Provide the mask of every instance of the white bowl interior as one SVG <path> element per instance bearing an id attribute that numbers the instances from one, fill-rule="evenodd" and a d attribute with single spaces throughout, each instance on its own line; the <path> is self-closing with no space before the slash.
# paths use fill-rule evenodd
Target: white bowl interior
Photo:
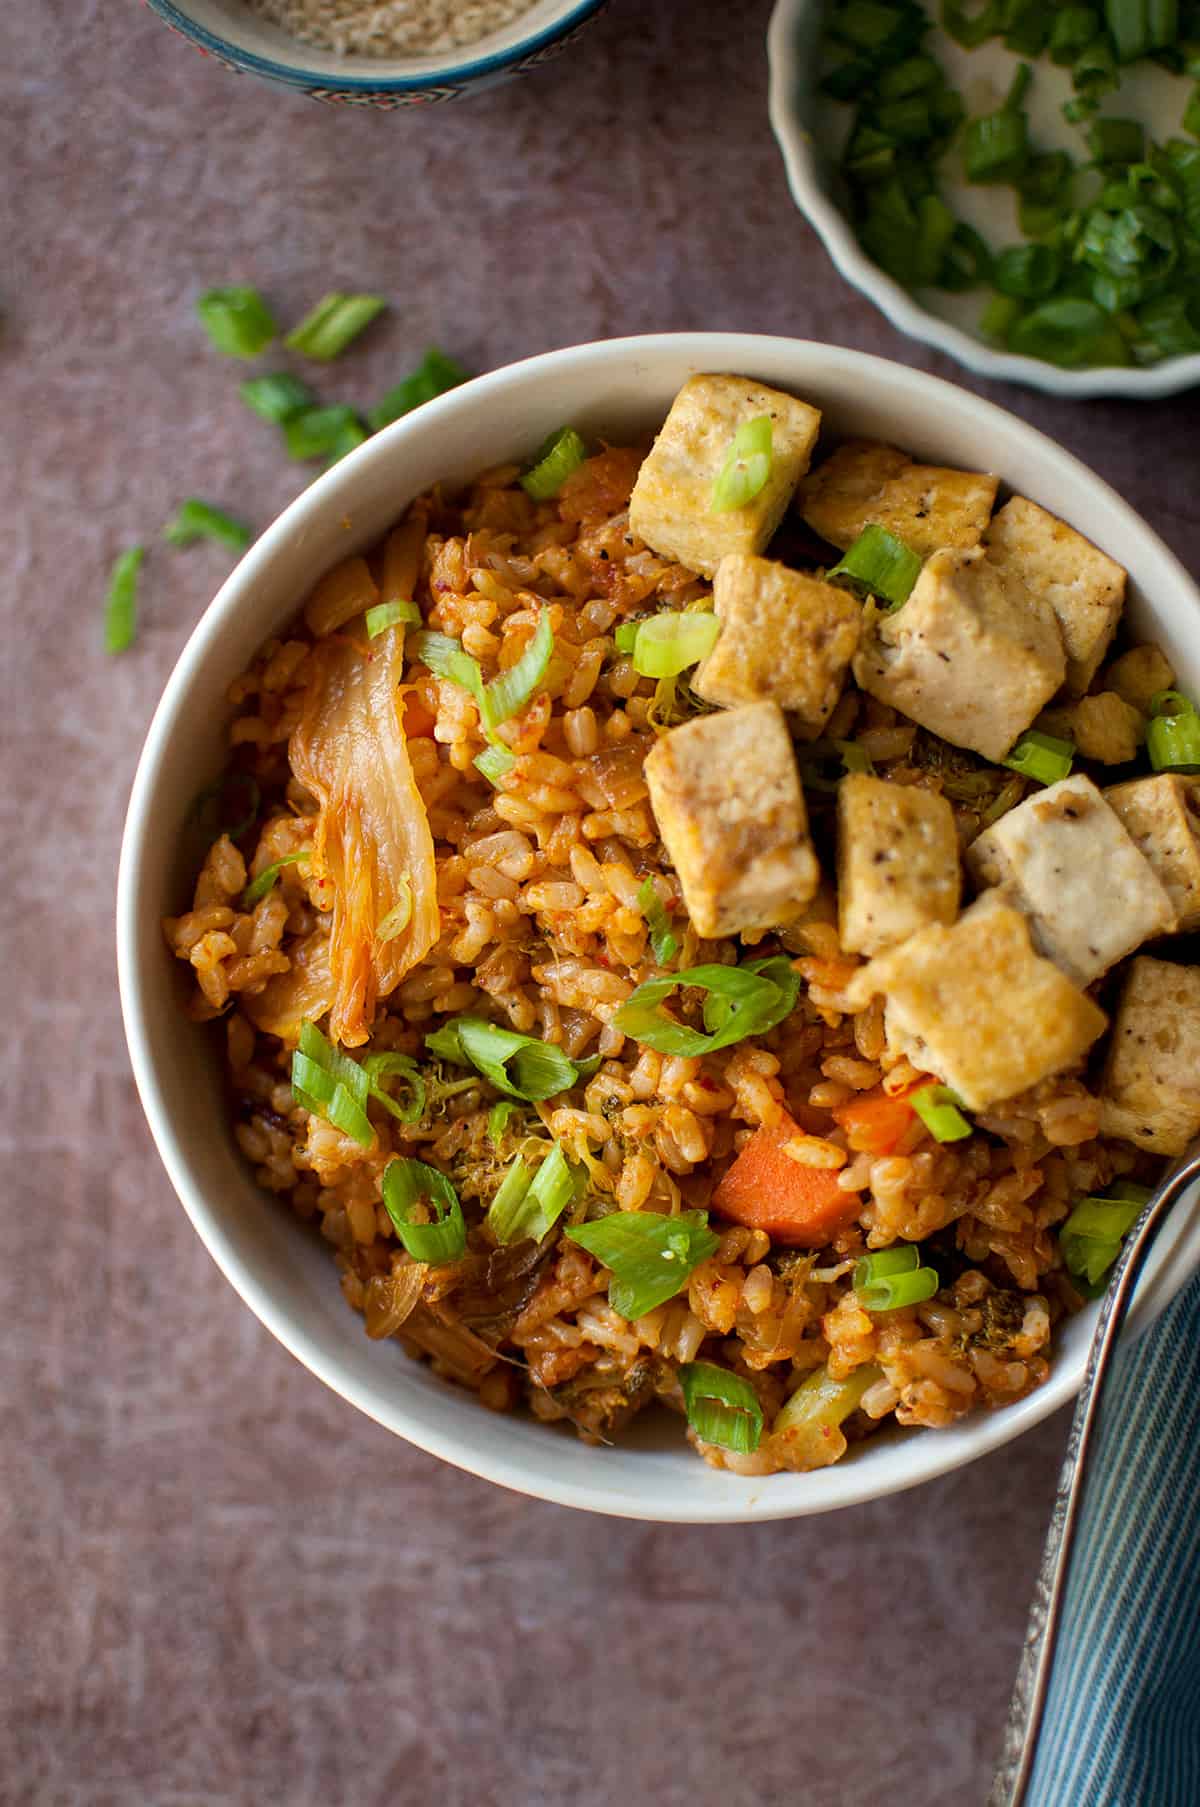
<path id="1" fill-rule="evenodd" d="M 1200 353 L 1169 359 L 1154 367 L 1061 370 L 1045 362 L 994 349 L 979 333 L 977 322 L 983 305 L 983 290 L 957 296 L 931 289 L 913 296 L 871 261 L 861 249 L 845 213 L 838 161 L 853 111 L 819 95 L 823 21 L 828 12 L 827 0 L 778 0 L 769 30 L 771 122 L 783 153 L 794 200 L 816 230 L 840 273 L 877 305 L 898 329 L 943 351 L 982 375 L 1016 381 L 1053 393 L 1079 396 L 1116 394 L 1146 399 L 1173 394 L 1200 383 Z M 938 30 L 931 38 L 935 53 L 973 114 L 999 106 L 1020 59 L 995 40 L 969 52 Z M 995 247 L 1021 239 L 1011 188 L 969 185 L 951 154 L 942 170 L 943 187 L 953 210 L 978 228 Z M 1163 121 L 1179 118 L 1190 87 L 1186 79 L 1147 65 L 1123 75 L 1121 92 L 1107 111 L 1141 119 L 1159 139 L 1169 135 Z M 1036 142 L 1041 149 L 1067 148 L 1078 161 L 1083 144 L 1080 134 L 1061 118 L 1061 102 L 1071 95 L 1070 72 L 1040 58 L 1027 105 Z"/>
<path id="2" fill-rule="evenodd" d="M 364 85 L 445 74 L 450 80 L 461 67 L 513 50 L 560 24 L 574 13 L 587 11 L 575 0 L 538 0 L 509 24 L 473 42 L 430 54 L 389 57 L 339 54 L 314 47 L 250 11 L 240 0 L 171 0 L 177 11 L 213 36 L 246 53 L 287 68 L 326 78 L 334 87 L 347 78 Z"/>
<path id="3" fill-rule="evenodd" d="M 551 353 L 468 383 L 376 437 L 307 490 L 246 555 L 203 617 L 180 659 L 151 727 L 134 785 L 122 854 L 117 939 L 126 1025 L 139 1090 L 164 1163 L 196 1228 L 225 1274 L 266 1326 L 307 1366 L 360 1409 L 423 1448 L 497 1482 L 547 1499 L 617 1514 L 675 1521 L 731 1521 L 817 1512 L 894 1491 L 955 1467 L 1038 1422 L 1078 1389 L 1095 1307 L 1065 1327 L 1050 1383 L 1020 1404 L 944 1432 L 888 1433 L 824 1473 L 750 1481 L 714 1472 L 691 1454 L 676 1420 L 640 1423 L 630 1441 L 599 1451 L 521 1417 L 496 1417 L 390 1345 L 371 1344 L 341 1297 L 330 1251 L 254 1183 L 229 1134 L 217 1037 L 184 1019 L 181 969 L 164 948 L 159 918 L 187 906 L 193 873 L 184 844 L 191 801 L 225 763 L 226 688 L 268 636 L 285 624 L 317 577 L 335 560 L 376 540 L 415 494 L 437 479 L 464 480 L 493 462 L 524 454 L 564 421 L 615 439 L 657 425 L 682 382 L 696 371 L 729 369 L 791 390 L 823 408 L 832 433 L 878 435 L 940 462 L 991 469 L 1089 535 L 1129 568 L 1134 627 L 1170 647 L 1184 683 L 1200 683 L 1200 595 L 1173 556 L 1118 496 L 1048 439 L 990 404 L 920 372 L 857 353 L 805 342 L 727 334 L 692 334 L 609 342 Z M 1200 1223 L 1192 1194 L 1163 1233 L 1138 1295 L 1137 1322 L 1146 1324 L 1200 1263 Z"/>

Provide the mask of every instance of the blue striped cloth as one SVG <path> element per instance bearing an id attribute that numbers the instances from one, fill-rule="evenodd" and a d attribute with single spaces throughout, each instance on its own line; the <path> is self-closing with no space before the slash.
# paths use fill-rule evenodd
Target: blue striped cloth
<path id="1" fill-rule="evenodd" d="M 1200 1281 L 1197 1277 L 1144 1336 L 1119 1352 L 1109 1381 L 1088 1473 L 1041 1736 L 1025 1807 L 1200 1807 Z"/>

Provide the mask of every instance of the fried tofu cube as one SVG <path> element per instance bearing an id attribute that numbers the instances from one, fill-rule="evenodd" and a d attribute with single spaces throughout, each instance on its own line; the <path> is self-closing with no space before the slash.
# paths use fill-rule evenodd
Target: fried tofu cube
<path id="1" fill-rule="evenodd" d="M 1164 773 L 1107 788 L 1102 795 L 1163 885 L 1175 910 L 1179 931 L 1200 930 L 1200 777 Z"/>
<path id="2" fill-rule="evenodd" d="M 994 563 L 1020 577 L 1029 589 L 1052 608 L 1060 625 L 1067 657 L 1066 685 L 1073 694 L 1083 694 L 1088 688 L 1109 646 L 1124 605 L 1126 570 L 1069 525 L 1024 497 L 1014 496 L 994 515 L 983 541 Z"/>
<path id="3" fill-rule="evenodd" d="M 932 1072 L 959 1093 L 969 1109 L 982 1110 L 1080 1062 L 1107 1025 L 1103 1012 L 1052 963 L 1034 952 L 1025 916 L 996 900 L 971 906 L 952 927 L 932 924 L 858 971 L 846 991 L 854 1008 L 864 1007 L 876 994 L 886 997 L 885 1017 L 890 1043 L 922 1070 Z"/>
<path id="4" fill-rule="evenodd" d="M 1034 597 L 1016 575 L 1000 572 L 981 549 L 937 551 L 927 560 L 906 604 L 892 614 L 865 611 L 863 637 L 853 670 L 859 686 L 945 740 L 998 762 L 1063 682 L 1065 657 L 1057 621 L 1049 605 Z"/>
<path id="5" fill-rule="evenodd" d="M 865 774 L 849 774 L 838 786 L 838 875 L 839 939 L 845 950 L 873 955 L 894 946 L 930 923 L 952 924 L 957 916 L 961 891 L 961 871 L 953 811 L 945 797 L 927 789 L 893 783 Z"/>
<path id="6" fill-rule="evenodd" d="M 1200 1130 L 1200 969 L 1140 956 L 1132 962 L 1120 999 L 1101 1085 L 1101 1127 L 1104 1134 L 1118 1137 L 1161 1155 L 1180 1155 Z"/>
<path id="7" fill-rule="evenodd" d="M 691 922 L 702 937 L 715 938 L 785 923 L 799 914 L 817 890 L 820 872 L 808 833 L 807 813 L 792 745 L 780 707 L 769 700 L 697 718 L 665 734 L 646 758 L 644 772 L 661 837 L 677 873 Z"/>
<path id="8" fill-rule="evenodd" d="M 1113 690 L 1081 697 L 1071 713 L 1073 735 L 1079 755 L 1102 764 L 1126 764 L 1136 757 L 1144 736 L 1146 719 Z"/>
<path id="9" fill-rule="evenodd" d="M 758 700 L 773 700 L 816 732 L 824 725 L 840 697 L 851 658 L 858 645 L 863 610 L 846 591 L 756 555 L 736 553 L 722 558 L 714 580 L 714 610 L 721 623 L 720 638 L 694 675 L 692 687 L 703 699 L 727 707 Z"/>
<path id="10" fill-rule="evenodd" d="M 655 551 L 711 578 L 723 556 L 731 552 L 758 553 L 763 551 L 778 526 L 800 478 L 807 471 L 820 426 L 820 411 L 788 394 L 735 375 L 697 375 L 683 385 L 638 475 L 630 501 L 630 529 Z M 737 429 L 763 414 L 770 418 L 772 429 L 771 470 L 765 486 L 742 508 L 712 513 L 712 487 L 724 467 Z"/>
<path id="11" fill-rule="evenodd" d="M 1104 672 L 1105 688 L 1114 691 L 1142 715 L 1149 715 L 1152 700 L 1157 693 L 1173 687 L 1175 679 L 1174 669 L 1158 646 L 1147 643 L 1132 648 L 1113 661 Z"/>
<path id="12" fill-rule="evenodd" d="M 944 547 L 971 547 L 978 543 L 989 521 L 998 485 L 997 476 L 918 464 L 898 449 L 876 442 L 853 440 L 842 445 L 802 483 L 799 508 L 808 524 L 831 544 L 845 551 L 869 524 L 879 524 L 924 556 Z"/>
<path id="13" fill-rule="evenodd" d="M 1026 799 L 976 838 L 966 853 L 969 867 L 982 885 L 1003 887 L 1004 896 L 1028 916 L 1035 945 L 1078 985 L 1086 986 L 1149 938 L 1173 929 L 1176 915 L 1164 887 L 1090 777 L 1074 774 Z"/>

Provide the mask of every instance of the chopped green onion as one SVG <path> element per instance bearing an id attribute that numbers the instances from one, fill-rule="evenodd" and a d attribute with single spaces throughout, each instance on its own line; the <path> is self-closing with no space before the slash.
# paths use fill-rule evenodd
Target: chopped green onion
<path id="1" fill-rule="evenodd" d="M 427 1096 L 425 1082 L 414 1059 L 406 1054 L 385 1052 L 366 1056 L 362 1064 L 371 1095 L 401 1122 L 408 1124 L 418 1122 L 425 1113 Z M 410 1089 L 411 1097 L 405 1105 L 398 1102 L 385 1087 L 384 1081 L 400 1077 Z"/>
<path id="2" fill-rule="evenodd" d="M 364 1069 L 325 1038 L 312 1022 L 306 1021 L 301 1025 L 298 1046 L 293 1054 L 290 1079 L 295 1100 L 303 1108 L 323 1118 L 364 1147 L 372 1146 L 376 1136 L 365 1111 L 371 1086 Z"/>
<path id="3" fill-rule="evenodd" d="M 1040 300 L 1050 296 L 1059 281 L 1062 265 L 1061 253 L 1054 247 L 1037 243 L 1010 247 L 999 254 L 993 266 L 993 282 L 1001 295 L 1024 300 Z"/>
<path id="4" fill-rule="evenodd" d="M 1195 137 L 1200 137 L 1200 84 L 1198 84 L 1190 97 L 1184 112 L 1182 120 L 1183 129 Z"/>
<path id="5" fill-rule="evenodd" d="M 535 1172 L 518 1155 L 511 1164 L 484 1220 L 484 1226 L 502 1247 L 527 1238 L 539 1242 L 543 1239 L 578 1193 L 579 1183 L 557 1143 Z"/>
<path id="6" fill-rule="evenodd" d="M 685 1211 L 671 1218 L 650 1212 L 616 1212 L 599 1220 L 569 1229 L 564 1233 L 610 1271 L 609 1302 L 614 1311 L 632 1323 L 682 1291 L 696 1267 L 716 1253 L 720 1239 L 708 1229 L 706 1211 Z"/>
<path id="7" fill-rule="evenodd" d="M 104 622 L 104 645 L 106 653 L 115 654 L 125 651 L 132 645 L 136 635 L 138 576 L 144 556 L 144 546 L 135 546 L 122 553 L 115 562 L 111 572 L 105 605 Z"/>
<path id="8" fill-rule="evenodd" d="M 921 1265 L 920 1251 L 915 1244 L 906 1243 L 869 1253 L 857 1261 L 853 1273 L 853 1285 L 856 1291 L 869 1287 L 896 1276 L 917 1271 Z"/>
<path id="9" fill-rule="evenodd" d="M 362 421 L 356 417 L 346 422 L 333 438 L 325 462 L 325 469 L 331 468 L 352 452 L 365 443 L 369 435 Z"/>
<path id="10" fill-rule="evenodd" d="M 1166 294 L 1148 301 L 1138 309 L 1137 322 L 1142 333 L 1152 341 L 1162 356 L 1188 355 L 1200 351 L 1200 304 L 1195 297 L 1185 294 Z"/>
<path id="11" fill-rule="evenodd" d="M 1102 117 L 1094 121 L 1088 133 L 1088 144 L 1095 162 L 1126 165 L 1140 162 L 1144 154 L 1145 144 L 1145 133 L 1141 123 L 1133 119 Z"/>
<path id="12" fill-rule="evenodd" d="M 469 374 L 462 366 L 435 347 L 427 350 L 420 366 L 408 377 L 385 394 L 379 403 L 369 410 L 367 417 L 372 431 L 377 432 L 424 403 L 468 380 Z"/>
<path id="13" fill-rule="evenodd" d="M 348 346 L 387 305 L 383 298 L 366 294 L 350 295 L 333 292 L 321 299 L 284 340 L 288 348 L 314 361 L 329 362 L 338 357 Z"/>
<path id="14" fill-rule="evenodd" d="M 535 1171 L 518 1154 L 509 1166 L 484 1219 L 484 1228 L 500 1246 L 506 1246 L 523 1238 L 527 1233 L 523 1227 L 524 1213 L 523 1209 Z"/>
<path id="15" fill-rule="evenodd" d="M 445 1174 L 414 1158 L 393 1158 L 385 1167 L 382 1183 L 383 1203 L 407 1252 L 415 1259 L 434 1266 L 458 1260 L 466 1249 L 466 1230 L 460 1203 L 454 1186 Z M 433 1222 L 423 1223 L 413 1222 L 413 1211 L 420 1201 L 425 1201 L 433 1215 Z"/>
<path id="16" fill-rule="evenodd" d="M 494 1146 L 500 1146 L 509 1119 L 518 1108 L 517 1104 L 509 1099 L 503 1099 L 495 1104 L 489 1113 L 487 1124 L 487 1136 Z"/>
<path id="17" fill-rule="evenodd" d="M 1110 318 L 1096 302 L 1075 296 L 1062 296 L 1043 303 L 1015 323 L 1009 339 L 1010 348 L 1017 353 L 1050 362 L 1064 368 L 1079 368 L 1090 363 L 1127 361 Z"/>
<path id="18" fill-rule="evenodd" d="M 263 419 L 275 425 L 282 425 L 295 416 L 315 406 L 316 398 L 311 389 L 299 378 L 287 372 L 276 372 L 249 379 L 241 384 L 239 392 L 246 405 Z"/>
<path id="19" fill-rule="evenodd" d="M 566 480 L 587 458 L 586 444 L 575 429 L 564 427 L 549 435 L 535 454 L 531 466 L 520 479 L 522 487 L 532 499 L 539 502 L 551 499 L 558 494 Z"/>
<path id="20" fill-rule="evenodd" d="M 1004 29 L 1005 15 L 1004 0 L 988 0 L 977 12 L 973 12 L 959 0 L 943 0 L 941 11 L 942 24 L 948 35 L 965 48 L 971 49 L 979 47 L 990 37 L 998 34 Z"/>
<path id="21" fill-rule="evenodd" d="M 1051 785 L 1066 777 L 1070 772 L 1075 752 L 1074 742 L 1031 729 L 1021 735 L 1002 764 L 1017 773 L 1034 779 L 1044 785 Z"/>
<path id="22" fill-rule="evenodd" d="M 1151 698 L 1150 715 L 1146 731 L 1146 746 L 1151 765 L 1155 771 L 1176 770 L 1186 772 L 1200 771 L 1200 716 L 1194 703 L 1179 691 L 1163 691 Z"/>
<path id="23" fill-rule="evenodd" d="M 1092 7 L 1066 5 L 1056 12 L 1051 26 L 1048 48 L 1052 61 L 1061 66 L 1072 64 L 1094 39 L 1101 28 L 1101 19 Z"/>
<path id="24" fill-rule="evenodd" d="M 679 1365 L 678 1373 L 689 1424 L 701 1441 L 746 1455 L 753 1453 L 760 1443 L 763 1426 L 763 1413 L 757 1394 L 748 1380 L 712 1363 L 695 1361 Z"/>
<path id="25" fill-rule="evenodd" d="M 420 625 L 422 620 L 419 608 L 414 601 L 400 599 L 376 605 L 367 610 L 364 618 L 368 638 L 373 639 L 396 625 Z"/>
<path id="26" fill-rule="evenodd" d="M 720 632 L 720 621 L 711 611 L 690 610 L 681 612 L 665 611 L 637 624 L 633 648 L 633 666 L 639 675 L 658 679 L 677 675 L 705 658 L 715 644 Z"/>
<path id="27" fill-rule="evenodd" d="M 526 706 L 544 677 L 554 650 L 554 639 L 549 608 L 541 606 L 536 631 L 516 663 L 488 684 L 484 692 L 483 723 L 486 732 L 491 733 L 497 726 L 516 715 Z"/>
<path id="28" fill-rule="evenodd" d="M 769 480 L 772 468 L 772 424 L 769 415 L 760 415 L 741 424 L 735 432 L 722 468 L 713 485 L 710 513 L 730 512 L 743 508 L 760 493 Z"/>
<path id="29" fill-rule="evenodd" d="M 1077 1203 L 1058 1231 L 1060 1246 L 1068 1271 L 1085 1285 L 1082 1290 L 1099 1289 L 1107 1272 L 1116 1260 L 1124 1237 L 1132 1227 L 1152 1193 L 1149 1189 L 1127 1182 L 1120 1182 L 1112 1187 L 1113 1197 L 1085 1197 Z"/>
<path id="30" fill-rule="evenodd" d="M 867 1364 L 856 1369 L 844 1379 L 833 1379 L 824 1365 L 810 1373 L 782 1407 L 772 1426 L 772 1435 L 803 1430 L 821 1433 L 835 1430 L 859 1405 L 864 1394 L 884 1376 L 878 1367 Z"/>
<path id="31" fill-rule="evenodd" d="M 338 453 L 348 440 L 357 432 L 362 433 L 361 423 L 355 410 L 344 403 L 310 408 L 289 417 L 283 425 L 284 438 L 288 454 L 293 460 L 304 461 L 325 457 Z"/>
<path id="32" fill-rule="evenodd" d="M 616 627 L 614 635 L 614 644 L 617 652 L 628 655 L 633 653 L 636 643 L 638 634 L 643 624 L 642 620 L 622 623 Z"/>
<path id="33" fill-rule="evenodd" d="M 651 877 L 646 877 L 639 888 L 637 896 L 638 907 L 647 922 L 653 954 L 657 965 L 664 966 L 675 957 L 679 946 L 678 939 L 671 930 L 668 916 Z"/>
<path id="34" fill-rule="evenodd" d="M 407 649 L 412 658 L 423 663 L 436 675 L 454 682 L 468 690 L 475 700 L 482 719 L 484 686 L 481 669 L 477 660 L 465 652 L 460 641 L 435 631 L 425 630 L 411 637 L 407 644 Z"/>
<path id="35" fill-rule="evenodd" d="M 163 528 L 163 538 L 176 547 L 185 547 L 201 539 L 218 540 L 240 551 L 247 547 L 254 536 L 251 528 L 220 510 L 196 498 L 189 498 L 180 504 L 173 519 Z"/>
<path id="36" fill-rule="evenodd" d="M 659 1052 L 693 1057 L 711 1053 L 753 1035 L 764 1034 L 791 1013 L 798 998 L 800 981 L 787 957 L 779 956 L 741 966 L 705 965 L 647 982 L 637 988 L 613 1016 L 613 1025 L 621 1032 Z M 712 1029 L 715 1021 L 708 1004 L 713 998 L 721 1004 L 724 1020 L 710 1033 L 702 1033 L 670 1018 L 661 1007 L 675 990 L 697 987 L 711 995 L 705 1006 L 705 1023 Z"/>
<path id="37" fill-rule="evenodd" d="M 512 1097 L 533 1102 L 560 1095 L 578 1082 L 580 1067 L 559 1048 L 535 1037 L 505 1030 L 480 1018 L 463 1015 L 426 1036 L 426 1046 L 432 1053 L 457 1064 L 474 1066 L 494 1087 Z"/>
<path id="38" fill-rule="evenodd" d="M 963 1139 L 973 1133 L 971 1124 L 961 1112 L 962 1100 L 949 1088 L 943 1085 L 934 1084 L 920 1088 L 912 1093 L 909 1100 L 921 1121 L 938 1142 L 947 1143 Z"/>
<path id="39" fill-rule="evenodd" d="M 291 864 L 311 861 L 311 849 L 305 848 L 286 854 L 262 870 L 243 890 L 240 901 L 242 909 L 250 909 L 272 890 L 282 871 Z"/>
<path id="40" fill-rule="evenodd" d="M 980 318 L 980 332 L 985 337 L 1002 343 L 1007 341 L 1012 329 L 1022 312 L 1021 304 L 1012 297 L 996 295 L 987 304 Z"/>
<path id="41" fill-rule="evenodd" d="M 922 559 L 897 536 L 874 522 L 863 531 L 839 561 L 827 574 L 827 581 L 840 582 L 860 595 L 873 595 L 885 602 L 891 610 L 906 602 L 921 571 Z"/>
<path id="42" fill-rule="evenodd" d="M 1018 67 L 1004 105 L 996 111 L 970 121 L 964 133 L 963 150 L 967 179 L 976 185 L 1012 182 L 1022 175 L 1029 157 L 1027 117 L 1020 107 L 1033 74 L 1028 63 Z"/>
<path id="43" fill-rule="evenodd" d="M 920 1266 L 911 1271 L 883 1275 L 861 1288 L 856 1284 L 855 1291 L 858 1302 L 867 1312 L 889 1311 L 916 1304 L 933 1297 L 939 1289 L 940 1282 L 937 1272 L 932 1268 Z"/>
<path id="44" fill-rule="evenodd" d="M 277 330 L 276 322 L 261 294 L 252 286 L 237 286 L 206 291 L 196 301 L 196 312 L 215 348 L 227 356 L 250 359 L 260 354 L 273 339 Z"/>
<path id="45" fill-rule="evenodd" d="M 512 770 L 516 763 L 516 756 L 505 746 L 497 744 L 488 747 L 473 759 L 473 763 L 480 772 L 493 786 L 497 785 L 499 780 Z"/>
<path id="46" fill-rule="evenodd" d="M 377 926 L 375 939 L 379 945 L 383 945 L 399 936 L 408 925 L 412 915 L 413 904 L 411 884 L 407 876 L 402 875 L 400 881 L 402 893 L 397 903 L 385 915 Z"/>

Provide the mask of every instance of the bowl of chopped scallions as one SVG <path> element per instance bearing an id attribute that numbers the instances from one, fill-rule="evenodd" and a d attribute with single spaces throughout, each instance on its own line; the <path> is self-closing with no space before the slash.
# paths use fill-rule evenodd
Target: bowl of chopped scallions
<path id="1" fill-rule="evenodd" d="M 1032 0 L 949 0 L 922 6 L 911 0 L 854 0 L 833 7 L 816 0 L 779 0 L 770 27 L 771 115 L 794 197 L 844 277 L 872 299 L 897 327 L 986 376 L 1008 378 L 1061 395 L 1159 397 L 1200 384 L 1200 5 L 1190 0 L 1162 7 L 1112 0 L 1089 8 Z"/>

